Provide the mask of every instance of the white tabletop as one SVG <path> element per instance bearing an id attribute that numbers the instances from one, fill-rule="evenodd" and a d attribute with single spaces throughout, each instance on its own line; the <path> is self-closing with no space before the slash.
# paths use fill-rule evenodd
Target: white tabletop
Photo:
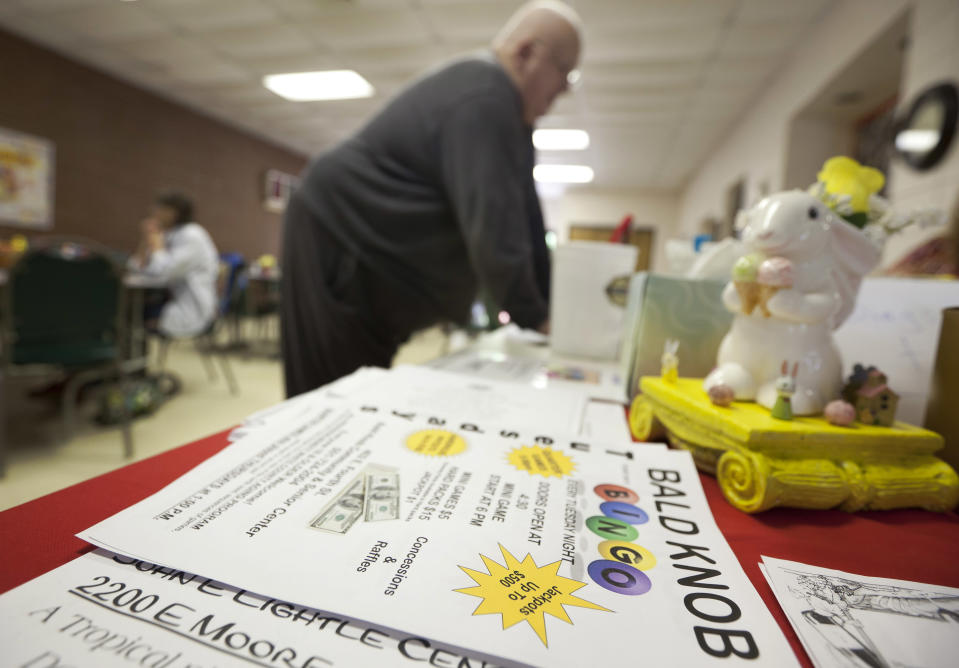
<path id="1" fill-rule="evenodd" d="M 126 273 L 123 278 L 123 283 L 125 287 L 138 289 L 161 288 L 166 287 L 166 282 L 160 278 L 137 273 Z"/>
<path id="2" fill-rule="evenodd" d="M 427 366 L 485 378 L 511 381 L 542 388 L 551 385 L 580 387 L 591 399 L 623 403 L 627 401 L 624 377 L 618 361 L 578 358 L 555 354 L 548 346 L 548 337 L 510 325 L 482 335 L 465 347 L 431 362 Z"/>
<path id="3" fill-rule="evenodd" d="M 550 387 L 576 389 L 586 397 L 585 410 L 579 421 L 577 433 L 592 440 L 619 444 L 632 442 L 623 406 L 627 400 L 624 378 L 617 362 L 575 358 L 557 355 L 550 350 L 547 336 L 509 326 L 480 336 L 464 348 L 431 362 L 426 366 L 485 379 L 514 382 L 539 389 Z"/>

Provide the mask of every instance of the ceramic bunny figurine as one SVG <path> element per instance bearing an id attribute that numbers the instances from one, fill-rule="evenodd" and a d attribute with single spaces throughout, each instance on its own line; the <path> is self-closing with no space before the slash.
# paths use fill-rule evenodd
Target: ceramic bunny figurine
<path id="1" fill-rule="evenodd" d="M 796 390 L 796 376 L 798 372 L 798 362 L 794 364 L 790 375 L 788 360 L 782 361 L 781 374 L 775 381 L 775 388 L 777 395 L 775 403 L 771 410 L 771 416 L 778 419 L 785 420 L 791 420 L 793 416 L 791 404 L 791 399 Z"/>
<path id="2" fill-rule="evenodd" d="M 667 339 L 664 345 L 664 351 L 661 357 L 661 377 L 665 382 L 674 383 L 678 380 L 678 366 L 679 360 L 677 354 L 679 346 L 679 340 Z"/>
<path id="3" fill-rule="evenodd" d="M 763 308 L 747 309 L 736 283 L 746 280 L 757 280 L 757 276 L 736 276 L 725 288 L 721 297 L 727 309 L 736 314 L 731 327 L 720 346 L 716 367 L 703 382 L 706 390 L 721 384 L 731 386 L 737 400 L 754 400 L 771 409 L 777 400 L 776 382 L 783 358 L 798 361 L 791 411 L 797 416 L 821 413 L 826 403 L 838 396 L 841 383 L 841 363 L 831 332 L 851 313 L 862 276 L 877 264 L 881 252 L 863 233 L 844 221 L 819 199 L 805 192 L 796 190 L 770 195 L 752 208 L 741 212 L 737 222 L 742 228 L 742 238 L 752 263 L 775 258 L 780 269 L 788 269 L 788 281 L 780 281 L 777 288 L 768 292 Z"/>

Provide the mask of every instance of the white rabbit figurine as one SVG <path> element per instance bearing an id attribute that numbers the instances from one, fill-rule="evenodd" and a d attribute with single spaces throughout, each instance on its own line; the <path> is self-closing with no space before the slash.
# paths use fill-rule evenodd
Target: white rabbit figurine
<path id="1" fill-rule="evenodd" d="M 677 354 L 679 346 L 679 340 L 667 339 L 664 345 L 664 351 L 661 357 L 661 378 L 668 383 L 675 383 L 678 379 L 678 368 L 679 360 Z"/>
<path id="2" fill-rule="evenodd" d="M 791 375 L 789 372 L 788 360 L 782 361 L 781 374 L 775 381 L 775 387 L 777 395 L 775 403 L 771 410 L 771 416 L 778 419 L 785 420 L 791 420 L 793 416 L 791 404 L 791 397 L 795 394 L 796 388 L 796 376 L 798 372 L 798 362 L 794 363 Z"/>
<path id="3" fill-rule="evenodd" d="M 766 258 L 785 258 L 792 266 L 791 286 L 777 289 L 761 308 L 745 314 L 739 291 L 731 280 L 726 286 L 721 297 L 727 309 L 736 314 L 730 329 L 720 345 L 716 367 L 703 382 L 706 390 L 721 384 L 731 386 L 737 400 L 753 400 L 771 409 L 777 400 L 776 382 L 783 358 L 797 360 L 792 411 L 796 416 L 821 413 L 826 403 L 838 396 L 841 385 L 841 363 L 831 332 L 852 312 L 861 277 L 877 264 L 881 252 L 864 234 L 843 220 L 819 199 L 805 192 L 796 190 L 770 195 L 752 208 L 741 212 L 737 220 L 743 226 L 742 239 L 749 253 Z"/>

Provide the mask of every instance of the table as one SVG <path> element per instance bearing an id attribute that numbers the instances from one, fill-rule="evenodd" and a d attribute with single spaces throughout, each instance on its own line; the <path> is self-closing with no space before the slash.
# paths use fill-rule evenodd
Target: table
<path id="1" fill-rule="evenodd" d="M 757 565 L 762 554 L 868 575 L 904 579 L 959 588 L 959 515 L 903 510 L 849 514 L 839 511 L 813 511 L 779 508 L 757 515 L 747 515 L 733 508 L 724 499 L 714 478 L 701 474 L 702 483 L 715 519 L 751 580 L 782 629 L 804 666 L 812 666 Z M 152 494 L 229 444 L 226 431 L 122 468 L 0 513 L 0 593 L 10 589 L 93 549 L 73 534 Z"/>
<path id="2" fill-rule="evenodd" d="M 254 267 L 250 267 L 243 276 L 245 280 L 235 307 L 232 311 L 233 328 L 232 347 L 244 349 L 249 355 L 254 353 L 273 358 L 280 358 L 278 324 L 275 339 L 270 336 L 270 317 L 278 315 L 280 306 L 280 274 L 278 270 L 268 271 L 254 271 Z M 256 328 L 253 336 L 248 340 L 243 338 L 241 320 L 245 318 L 253 318 Z M 261 347 L 257 344 L 268 344 Z"/>

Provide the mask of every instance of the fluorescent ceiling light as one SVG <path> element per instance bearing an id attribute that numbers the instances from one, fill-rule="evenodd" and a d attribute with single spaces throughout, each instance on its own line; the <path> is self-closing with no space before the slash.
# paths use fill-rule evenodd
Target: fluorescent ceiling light
<path id="1" fill-rule="evenodd" d="M 542 183 L 588 183 L 593 180 L 594 174 L 592 168 L 582 165 L 571 165 L 542 164 L 534 166 L 533 175 L 535 180 Z"/>
<path id="2" fill-rule="evenodd" d="M 289 100 L 298 101 L 333 100 L 364 98 L 372 96 L 374 92 L 373 86 L 357 72 L 350 70 L 338 70 L 334 71 L 323 71 L 277 74 L 268 75 L 263 78 L 263 85 L 276 94 Z"/>
<path id="3" fill-rule="evenodd" d="M 909 129 L 898 133 L 895 138 L 895 144 L 898 149 L 905 152 L 925 152 L 931 150 L 938 144 L 940 137 L 940 131 L 932 129 Z"/>
<path id="4" fill-rule="evenodd" d="M 590 141 L 588 133 L 584 130 L 572 129 L 536 129 L 533 134 L 533 142 L 536 149 L 541 150 L 583 150 L 589 147 Z"/>

